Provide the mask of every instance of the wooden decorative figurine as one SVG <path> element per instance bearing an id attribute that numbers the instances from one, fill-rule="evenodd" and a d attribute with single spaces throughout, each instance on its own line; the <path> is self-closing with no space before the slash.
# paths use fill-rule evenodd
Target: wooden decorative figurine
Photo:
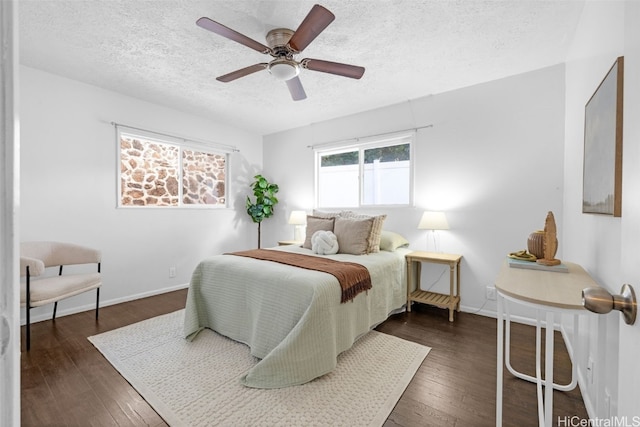
<path id="1" fill-rule="evenodd" d="M 553 213 L 549 211 L 545 220 L 544 235 L 544 258 L 536 260 L 536 263 L 549 266 L 559 265 L 561 261 L 554 258 L 557 248 L 557 234 L 555 221 Z"/>

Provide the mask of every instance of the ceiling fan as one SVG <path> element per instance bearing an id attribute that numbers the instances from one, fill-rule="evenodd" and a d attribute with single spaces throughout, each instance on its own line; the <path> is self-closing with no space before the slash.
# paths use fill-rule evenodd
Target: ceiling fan
<path id="1" fill-rule="evenodd" d="M 306 99 L 306 94 L 299 78 L 299 72 L 303 69 L 333 74 L 356 79 L 360 79 L 366 70 L 362 67 L 316 59 L 306 58 L 298 61 L 293 57 L 302 52 L 335 18 L 334 14 L 322 6 L 316 4 L 303 20 L 296 31 L 284 28 L 279 28 L 269 31 L 266 36 L 267 46 L 221 24 L 206 17 L 202 17 L 196 21 L 196 25 L 260 52 L 271 56 L 275 58 L 269 62 L 261 63 L 249 66 L 218 77 L 217 80 L 226 83 L 262 70 L 267 69 L 276 79 L 286 81 L 287 86 L 294 101 Z"/>

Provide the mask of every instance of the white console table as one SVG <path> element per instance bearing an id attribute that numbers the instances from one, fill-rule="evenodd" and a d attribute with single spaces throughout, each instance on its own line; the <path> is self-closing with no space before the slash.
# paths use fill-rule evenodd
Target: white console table
<path id="1" fill-rule="evenodd" d="M 571 349 L 575 349 L 579 332 L 578 316 L 589 312 L 582 307 L 582 289 L 589 287 L 598 286 L 582 267 L 573 263 L 563 262 L 568 268 L 568 273 L 517 268 L 513 268 L 505 261 L 495 282 L 497 293 L 497 321 L 498 319 L 496 414 L 496 426 L 502 426 L 503 377 L 504 365 L 514 376 L 537 384 L 537 393 L 539 426 L 552 427 L 553 409 L 553 390 L 568 391 L 574 389 L 577 383 L 577 369 Z M 510 364 L 510 322 L 509 305 L 512 303 L 533 307 L 537 310 L 536 327 L 536 377 L 530 376 L 517 371 Z M 560 385 L 553 383 L 554 319 L 556 314 L 574 314 L 573 346 L 568 346 L 572 364 L 572 380 L 570 384 Z M 541 330 L 544 324 L 545 330 L 545 372 L 543 377 L 541 370 Z"/>

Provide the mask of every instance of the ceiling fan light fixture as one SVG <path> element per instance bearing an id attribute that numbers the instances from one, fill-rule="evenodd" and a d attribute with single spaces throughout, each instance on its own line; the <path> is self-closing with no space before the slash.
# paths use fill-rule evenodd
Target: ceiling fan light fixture
<path id="1" fill-rule="evenodd" d="M 300 71 L 299 65 L 294 61 L 286 59 L 277 59 L 269 63 L 268 70 L 277 80 L 284 81 L 290 80 L 298 75 Z"/>

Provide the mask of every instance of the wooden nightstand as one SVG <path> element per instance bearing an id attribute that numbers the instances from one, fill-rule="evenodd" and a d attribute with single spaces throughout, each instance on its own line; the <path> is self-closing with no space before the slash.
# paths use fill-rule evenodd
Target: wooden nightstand
<path id="1" fill-rule="evenodd" d="M 277 242 L 279 246 L 290 245 L 300 245 L 300 246 L 304 243 L 303 241 L 289 240 L 282 240 Z"/>
<path id="2" fill-rule="evenodd" d="M 427 304 L 449 309 L 449 320 L 451 323 L 454 319 L 454 310 L 460 311 L 460 271 L 459 267 L 462 255 L 429 252 L 416 251 L 410 253 L 405 256 L 407 263 L 407 311 L 411 312 L 411 305 L 413 301 Z M 450 268 L 450 290 L 449 295 L 420 290 L 420 281 L 422 262 L 441 264 L 447 264 Z M 415 284 L 415 289 L 412 293 L 413 284 Z"/>

